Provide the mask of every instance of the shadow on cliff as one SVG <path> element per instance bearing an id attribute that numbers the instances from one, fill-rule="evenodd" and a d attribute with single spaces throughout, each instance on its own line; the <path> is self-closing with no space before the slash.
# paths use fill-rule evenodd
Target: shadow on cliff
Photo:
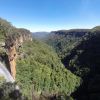
<path id="1" fill-rule="evenodd" d="M 75 98 L 77 98 L 77 100 L 100 100 L 100 95 L 99 97 L 100 93 L 100 32 L 96 32 L 96 34 L 94 34 L 88 39 L 83 41 L 73 49 L 70 53 L 70 55 L 69 55 L 62 60 L 63 63 L 70 71 L 81 77 L 82 77 L 83 81 L 83 82 L 77 91 L 71 95 Z M 74 62 L 74 63 L 71 67 L 70 65 L 70 61 L 73 60 Z M 80 72 L 81 74 L 81 75 L 79 74 Z"/>

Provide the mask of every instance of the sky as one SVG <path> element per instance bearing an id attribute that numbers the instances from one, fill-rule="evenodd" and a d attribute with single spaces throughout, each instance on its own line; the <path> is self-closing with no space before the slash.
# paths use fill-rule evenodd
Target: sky
<path id="1" fill-rule="evenodd" d="M 31 32 L 42 31 L 50 31 L 66 29 L 79 28 L 92 28 L 92 27 L 100 25 L 100 0 L 0 0 L 0 17 L 5 19 L 12 23 L 15 26 L 19 28 L 26 28 L 30 30 Z"/>

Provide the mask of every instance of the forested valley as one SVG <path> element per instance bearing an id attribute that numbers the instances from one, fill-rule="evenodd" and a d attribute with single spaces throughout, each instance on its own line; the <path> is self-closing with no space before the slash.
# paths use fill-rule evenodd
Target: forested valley
<path id="1" fill-rule="evenodd" d="M 33 35 L 33 33 L 26 29 L 22 28 L 17 28 L 14 26 L 9 22 L 1 18 L 0 19 L 0 61 L 4 66 L 0 66 L 1 67 L 6 67 L 9 72 L 14 80 L 13 82 L 10 80 L 7 81 L 7 77 L 2 74 L 2 70 L 0 70 L 0 100 L 100 100 L 100 67 L 99 69 L 100 61 L 100 26 L 97 26 L 91 29 L 79 29 L 63 30 L 53 31 L 49 33 L 43 38 L 38 38 Z"/>

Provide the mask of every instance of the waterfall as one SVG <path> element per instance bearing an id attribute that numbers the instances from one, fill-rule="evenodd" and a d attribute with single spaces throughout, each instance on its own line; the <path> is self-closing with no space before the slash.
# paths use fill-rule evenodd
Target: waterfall
<path id="1" fill-rule="evenodd" d="M 0 62 L 0 76 L 3 76 L 5 78 L 6 82 L 13 82 L 11 83 L 15 82 L 15 81 L 6 67 Z"/>

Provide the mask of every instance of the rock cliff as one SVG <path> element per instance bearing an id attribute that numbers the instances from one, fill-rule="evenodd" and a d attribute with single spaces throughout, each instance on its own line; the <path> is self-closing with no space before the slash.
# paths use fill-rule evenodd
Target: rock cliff
<path id="1" fill-rule="evenodd" d="M 17 34 L 13 34 L 7 37 L 5 41 L 5 47 L 7 52 L 9 64 L 10 69 L 9 67 L 12 76 L 15 80 L 16 76 L 16 63 L 17 55 L 17 51 L 20 46 L 22 46 L 23 42 L 26 41 L 32 41 L 32 39 L 31 34 L 21 33 L 23 34 L 21 34 L 18 36 L 15 35 Z M 21 30 L 22 32 L 22 29 Z"/>

